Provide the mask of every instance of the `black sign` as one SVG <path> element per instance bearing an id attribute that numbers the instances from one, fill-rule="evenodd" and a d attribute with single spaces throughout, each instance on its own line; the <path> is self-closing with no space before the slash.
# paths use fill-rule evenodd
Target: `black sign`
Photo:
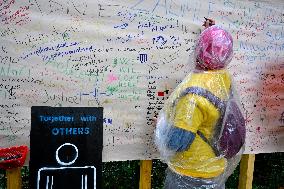
<path id="1" fill-rule="evenodd" d="M 102 176 L 101 174 L 103 138 L 103 108 L 83 107 L 32 107 L 31 112 L 31 124 L 30 147 L 30 183 L 32 189 L 100 189 Z"/>

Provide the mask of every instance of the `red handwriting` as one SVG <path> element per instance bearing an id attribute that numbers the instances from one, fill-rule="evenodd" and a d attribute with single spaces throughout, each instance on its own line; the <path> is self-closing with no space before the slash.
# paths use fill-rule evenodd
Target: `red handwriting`
<path id="1" fill-rule="evenodd" d="M 0 2 L 0 18 L 2 23 L 7 24 L 23 25 L 31 21 L 29 15 L 30 14 L 29 9 L 32 4 L 24 6 L 19 7 L 16 11 L 11 11 L 16 8 L 13 8 L 12 10 L 11 6 L 15 4 L 15 0 L 9 0 L 11 1 L 7 1 L 5 5 L 4 2 Z"/>

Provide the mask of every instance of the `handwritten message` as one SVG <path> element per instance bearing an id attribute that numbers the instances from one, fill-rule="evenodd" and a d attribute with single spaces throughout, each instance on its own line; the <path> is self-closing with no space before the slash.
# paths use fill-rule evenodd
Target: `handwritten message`
<path id="1" fill-rule="evenodd" d="M 201 31 L 204 17 L 214 18 L 216 22 L 230 32 L 234 39 L 234 57 L 228 68 L 233 77 L 246 119 L 247 127 L 246 153 L 254 153 L 284 151 L 284 92 L 284 55 L 284 4 L 281 0 L 270 2 L 227 0 L 210 0 L 206 1 L 188 0 L 184 1 L 160 0 L 107 1 L 41 0 L 20 1 L 16 0 L 0 1 L 0 115 L 0 143 L 2 147 L 29 143 L 30 119 L 30 106 L 74 107 L 104 107 L 104 142 L 103 161 L 158 158 L 153 139 L 154 126 L 153 117 L 158 114 L 171 92 L 194 67 L 194 50 L 196 41 Z M 86 134 L 89 130 L 71 131 Z M 67 134 L 59 129 L 54 134 Z"/>

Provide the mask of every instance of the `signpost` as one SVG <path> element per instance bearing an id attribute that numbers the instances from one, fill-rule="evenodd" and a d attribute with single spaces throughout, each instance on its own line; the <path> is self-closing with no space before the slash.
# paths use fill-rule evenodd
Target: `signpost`
<path id="1" fill-rule="evenodd" d="M 102 177 L 101 173 L 103 138 L 103 108 L 84 107 L 32 107 L 31 114 L 31 122 L 30 167 L 30 180 L 31 188 L 40 189 L 54 189 L 71 188 L 86 189 L 101 188 L 101 183 Z"/>

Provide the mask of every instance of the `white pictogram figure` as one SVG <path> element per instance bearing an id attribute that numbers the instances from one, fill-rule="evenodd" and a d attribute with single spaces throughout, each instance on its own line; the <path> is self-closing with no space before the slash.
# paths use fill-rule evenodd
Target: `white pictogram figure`
<path id="1" fill-rule="evenodd" d="M 39 169 L 37 177 L 37 189 L 61 189 L 67 181 L 70 184 L 71 182 L 74 189 L 96 189 L 96 169 L 94 166 L 74 167 L 68 167 L 73 164 L 74 164 L 78 157 L 79 153 L 78 147 L 73 144 L 69 143 L 65 143 L 57 148 L 55 155 L 56 160 L 58 164 L 65 167 L 43 167 Z M 71 148 L 74 156 L 72 160 L 65 162 L 59 157 L 60 151 L 63 148 Z M 63 177 L 64 173 L 72 176 L 72 178 L 67 178 Z"/>

